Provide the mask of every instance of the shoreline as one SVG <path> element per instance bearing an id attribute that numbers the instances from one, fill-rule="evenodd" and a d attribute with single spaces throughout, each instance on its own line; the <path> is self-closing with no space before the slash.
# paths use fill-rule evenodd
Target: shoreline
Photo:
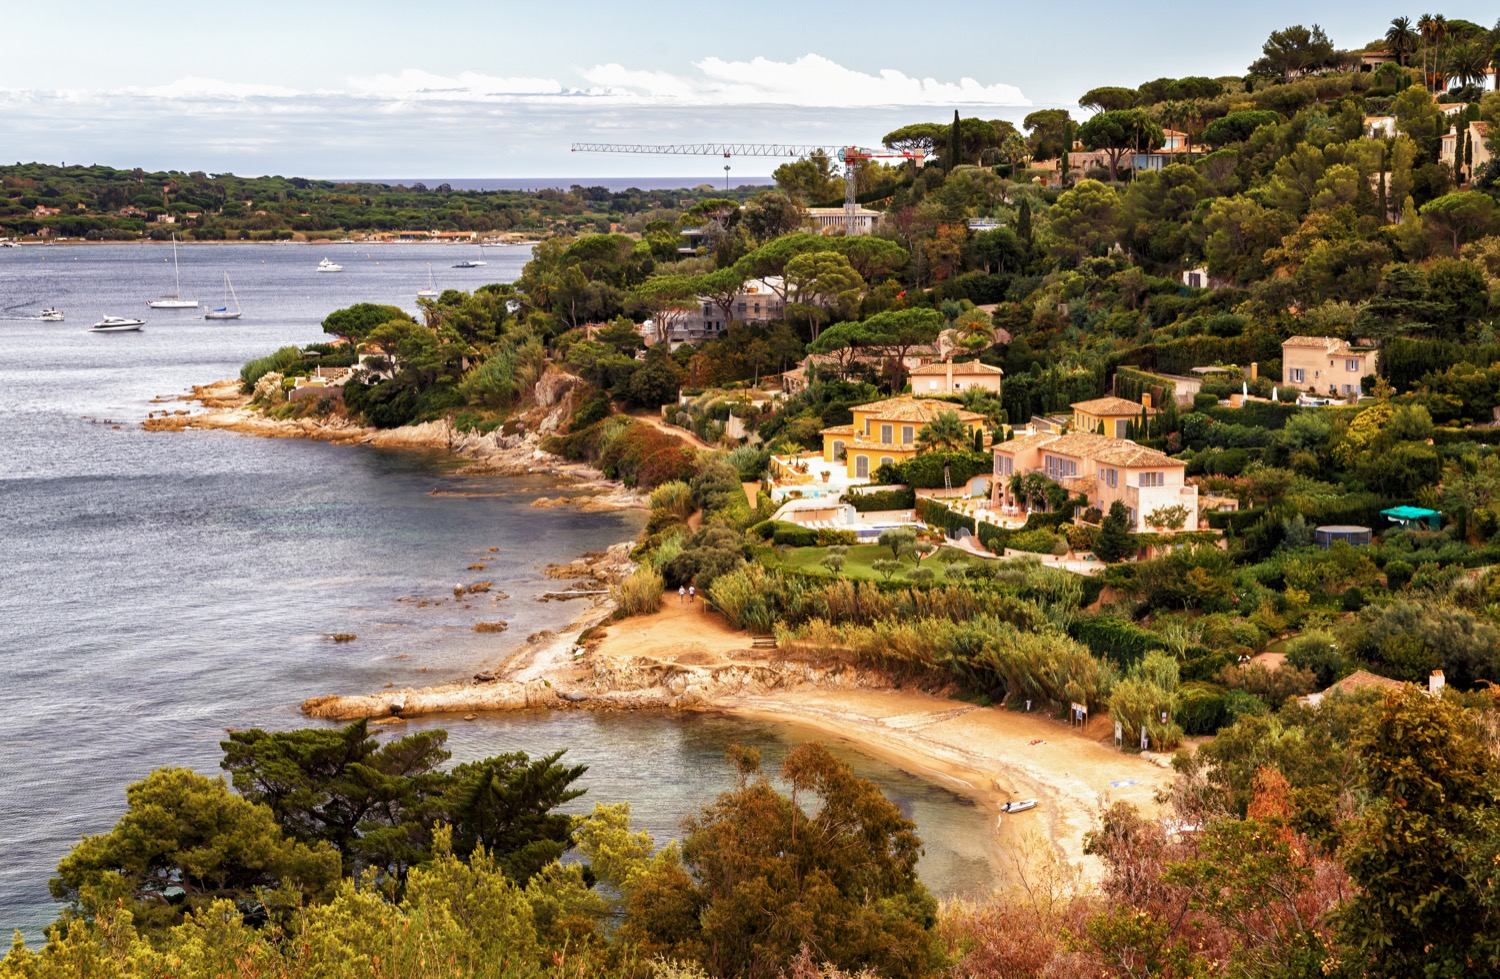
<path id="1" fill-rule="evenodd" d="M 855 748 L 974 802 L 994 819 L 984 855 L 998 868 L 1004 843 L 1037 832 L 1090 882 L 1098 879 L 1103 867 L 1082 849 L 1099 811 L 1113 801 L 1131 801 L 1150 816 L 1160 812 L 1153 796 L 1172 779 L 1166 761 L 1125 754 L 1055 720 L 998 708 L 983 708 L 930 693 L 899 689 L 875 671 L 755 649 L 752 637 L 731 628 L 701 603 L 685 605 L 666 595 L 660 612 L 616 622 L 607 587 L 630 572 L 632 540 L 546 571 L 555 579 L 593 578 L 587 605 L 560 630 L 539 632 L 477 664 L 473 679 L 369 694 L 312 696 L 300 705 L 304 716 L 337 722 L 365 717 L 378 726 L 399 724 L 414 716 L 536 709 L 669 710 L 715 713 L 799 728 Z M 469 462 L 459 473 L 506 475 L 542 474 L 598 491 L 573 497 L 537 497 L 536 506 L 579 505 L 588 510 L 644 507 L 644 498 L 583 465 L 569 463 L 541 450 L 535 425 L 524 435 L 459 435 L 445 421 L 382 431 L 333 420 L 273 420 L 250 408 L 236 381 L 220 381 L 170 400 L 200 404 L 202 411 L 155 411 L 142 425 L 152 431 L 216 430 L 397 449 L 444 452 Z M 1009 818 L 1000 810 L 1005 801 L 1037 798 L 1038 808 Z"/>
<path id="2" fill-rule="evenodd" d="M 345 721 L 365 717 L 382 726 L 429 714 L 464 715 L 534 709 L 690 711 L 721 714 L 805 729 L 824 739 L 840 741 L 976 803 L 993 819 L 986 855 L 997 865 L 1003 843 L 1037 832 L 1090 882 L 1102 873 L 1100 862 L 1084 853 L 1084 838 L 1104 806 L 1119 800 L 1133 803 L 1149 816 L 1159 814 L 1155 793 L 1173 777 L 1166 759 L 1122 753 L 1101 742 L 1104 721 L 1083 733 L 1051 718 L 994 707 L 980 707 L 937 694 L 895 687 L 878 672 L 755 650 L 751 636 L 734 630 L 700 604 L 682 605 L 669 596 L 661 612 L 619 621 L 610 620 L 610 602 L 603 602 L 575 621 L 582 635 L 569 630 L 515 652 L 497 672 L 470 681 L 360 695 L 311 697 L 301 707 L 308 717 Z M 1000 811 L 1006 800 L 1038 799 L 1038 808 L 1012 817 Z"/>
<path id="3" fill-rule="evenodd" d="M 250 397 L 241 393 L 238 380 L 223 380 L 193 387 L 189 394 L 157 397 L 152 404 L 197 404 L 199 409 L 155 409 L 140 423 L 143 430 L 155 432 L 226 431 L 266 438 L 298 438 L 347 445 L 363 445 L 381 449 L 439 452 L 467 462 L 457 474 L 479 476 L 543 475 L 558 479 L 559 488 L 588 490 L 577 496 L 539 497 L 536 506 L 574 505 L 589 511 L 639 509 L 647 507 L 646 497 L 583 463 L 570 462 L 541 448 L 539 435 L 530 427 L 524 435 L 502 435 L 498 430 L 485 434 L 457 432 L 446 419 L 393 429 L 380 429 L 353 424 L 342 417 L 275 419 L 249 407 Z"/>

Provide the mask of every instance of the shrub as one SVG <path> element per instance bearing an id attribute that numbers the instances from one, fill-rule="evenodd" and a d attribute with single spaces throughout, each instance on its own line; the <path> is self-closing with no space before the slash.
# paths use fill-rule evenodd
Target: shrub
<path id="1" fill-rule="evenodd" d="M 1041 529 L 1025 530 L 1011 534 L 1006 546 L 1011 549 L 1040 554 L 1052 555 L 1060 540 L 1066 548 L 1066 542 L 1061 540 L 1056 534 L 1049 530 Z"/>
<path id="2" fill-rule="evenodd" d="M 649 565 L 642 565 L 611 589 L 611 596 L 614 600 L 620 613 L 627 617 L 652 613 L 659 610 L 665 588 L 663 577 L 657 569 Z"/>
<path id="3" fill-rule="evenodd" d="M 1383 570 L 1385 574 L 1387 589 L 1391 591 L 1398 591 L 1405 587 L 1411 580 L 1415 572 L 1414 568 L 1407 562 L 1399 560 L 1392 560 L 1387 562 Z"/>
<path id="4" fill-rule="evenodd" d="M 1185 685 L 1179 689 L 1172 711 L 1173 720 L 1189 735 L 1210 735 L 1216 733 L 1225 721 L 1224 689 L 1212 683 L 1194 682 Z"/>
<path id="5" fill-rule="evenodd" d="M 851 546 L 857 543 L 857 535 L 854 531 L 831 528 L 819 528 L 816 532 L 816 546 Z"/>
<path id="6" fill-rule="evenodd" d="M 265 357 L 254 359 L 246 363 L 241 369 L 240 378 L 243 392 L 248 394 L 253 390 L 257 381 L 268 372 L 284 372 L 303 357 L 301 351 L 296 346 L 286 346 Z"/>
<path id="7" fill-rule="evenodd" d="M 816 546 L 818 542 L 818 533 L 813 529 L 786 522 L 776 522 L 771 538 L 774 544 L 796 547 L 803 547 Z"/>
<path id="8" fill-rule="evenodd" d="M 845 493 L 840 501 L 850 504 L 857 512 L 913 509 L 916 505 L 914 489 L 902 488 L 868 493 L 854 492 Z"/>
<path id="9" fill-rule="evenodd" d="M 1111 662 L 1122 668 L 1130 668 L 1150 651 L 1164 649 L 1166 645 L 1158 635 L 1131 622 L 1114 616 L 1095 615 L 1079 617 L 1070 624 L 1069 633 L 1075 639 L 1085 644 L 1094 655 Z"/>

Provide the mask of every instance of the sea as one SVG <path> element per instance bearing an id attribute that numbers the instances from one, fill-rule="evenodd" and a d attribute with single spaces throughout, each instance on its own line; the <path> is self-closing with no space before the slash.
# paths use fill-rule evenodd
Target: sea
<path id="1" fill-rule="evenodd" d="M 485 248 L 485 268 L 452 268 L 480 254 L 476 246 L 209 244 L 180 245 L 181 292 L 208 307 L 223 304 L 226 272 L 244 315 L 239 321 L 205 322 L 201 310 L 147 310 L 145 300 L 175 289 L 170 245 L 133 244 L 0 247 L 0 761 L 0 930 L 18 928 L 33 942 L 58 912 L 46 885 L 59 860 L 84 835 L 108 831 L 125 809 L 125 786 L 166 765 L 217 774 L 226 729 L 303 727 L 299 705 L 307 696 L 439 683 L 468 676 L 535 632 L 565 627 L 578 607 L 540 599 L 555 584 L 542 569 L 636 536 L 645 517 L 638 511 L 595 513 L 530 506 L 535 498 L 568 492 L 548 476 L 472 477 L 447 456 L 214 432 L 151 433 L 139 426 L 151 411 L 186 409 L 172 399 L 197 385 L 237 375 L 241 363 L 285 345 L 318 341 L 326 314 L 359 301 L 393 304 L 415 313 L 418 288 L 465 289 L 516 279 L 529 255 L 528 245 Z M 812 736 L 795 727 L 695 714 L 554 711 L 420 719 L 391 733 L 445 727 L 455 762 L 519 750 L 535 755 L 566 748 L 568 761 L 589 765 L 575 810 L 629 800 L 635 821 L 662 842 L 679 835 L 681 820 L 732 784 L 724 750 L 734 742 L 759 747 L 772 768 L 789 747 Z M 919 872 L 940 896 L 983 896 L 1001 873 L 985 812 L 947 789 L 843 745 L 832 746 L 863 776 L 874 779 L 916 824 L 927 845 Z M 139 333 L 92 334 L 87 327 L 104 314 L 142 316 L 148 323 Z M 459 604 L 453 584 L 491 580 L 492 590 Z M 342 274 L 313 271 L 324 256 L 345 266 Z M 46 305 L 64 310 L 62 324 L 38 320 Z M 476 633 L 479 621 L 508 623 L 505 633 Z"/>

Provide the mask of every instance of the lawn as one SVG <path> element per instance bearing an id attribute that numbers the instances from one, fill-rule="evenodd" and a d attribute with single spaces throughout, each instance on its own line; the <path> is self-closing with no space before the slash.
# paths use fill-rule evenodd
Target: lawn
<path id="1" fill-rule="evenodd" d="M 832 573 L 820 563 L 829 551 L 825 546 L 778 549 L 767 553 L 764 560 L 768 566 L 780 565 L 789 569 L 827 574 Z M 884 580 L 884 576 L 874 570 L 871 565 L 873 561 L 891 558 L 890 548 L 878 545 L 869 544 L 849 546 L 847 554 L 847 561 L 841 572 L 843 576 L 856 579 Z M 902 558 L 903 570 L 892 576 L 891 580 L 898 581 L 909 571 L 918 566 L 912 557 Z M 941 581 L 944 566 L 935 555 L 924 560 L 921 564 L 933 568 Z M 965 553 L 948 547 L 939 550 L 961 555 Z"/>

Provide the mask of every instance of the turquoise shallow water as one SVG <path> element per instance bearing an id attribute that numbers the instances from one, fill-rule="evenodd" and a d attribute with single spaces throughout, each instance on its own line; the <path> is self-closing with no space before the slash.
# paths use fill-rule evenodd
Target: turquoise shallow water
<path id="1" fill-rule="evenodd" d="M 643 515 L 531 508 L 531 499 L 558 491 L 546 477 L 476 479 L 458 476 L 446 458 L 220 433 L 153 434 L 137 428 L 155 397 L 235 374 L 243 361 L 288 343 L 314 341 L 327 311 L 367 299 L 411 308 L 431 269 L 441 289 L 513 279 L 526 259 L 525 248 L 487 249 L 488 269 L 449 270 L 461 250 L 439 246 L 266 246 L 187 246 L 180 250 L 185 292 L 207 300 L 227 267 L 246 313 L 240 322 L 210 325 L 192 312 L 144 311 L 144 300 L 170 287 L 163 246 L 0 249 L 0 617 L 0 928 L 21 927 L 31 936 L 56 914 L 45 887 L 47 876 L 80 835 L 108 829 L 123 807 L 125 785 L 164 764 L 215 772 L 225 727 L 287 727 L 304 723 L 296 707 L 307 696 L 459 678 L 531 632 L 564 625 L 575 609 L 535 600 L 552 585 L 540 568 L 635 535 Z M 631 800 L 638 820 L 661 839 L 676 833 L 681 818 L 730 782 L 722 750 L 736 740 L 763 748 L 770 764 L 801 734 L 710 716 L 559 713 L 422 720 L 450 728 L 456 761 L 512 749 L 540 753 L 564 747 L 589 766 L 582 803 Z M 863 774 L 875 777 L 917 822 L 929 846 L 923 876 L 941 893 L 981 893 L 994 874 L 983 814 L 954 795 L 856 753 L 847 753 Z M 462 609 L 445 599 L 477 557 L 493 557 L 494 594 Z M 142 333 L 99 336 L 84 331 L 100 313 L 139 313 L 149 320 Z M 44 325 L 33 318 L 45 304 L 64 308 L 68 322 Z M 478 619 L 511 622 L 504 636 L 472 633 Z M 347 266 L 342 276 L 310 271 L 325 253 Z M 356 642 L 335 645 L 322 637 L 331 632 L 356 633 Z"/>

